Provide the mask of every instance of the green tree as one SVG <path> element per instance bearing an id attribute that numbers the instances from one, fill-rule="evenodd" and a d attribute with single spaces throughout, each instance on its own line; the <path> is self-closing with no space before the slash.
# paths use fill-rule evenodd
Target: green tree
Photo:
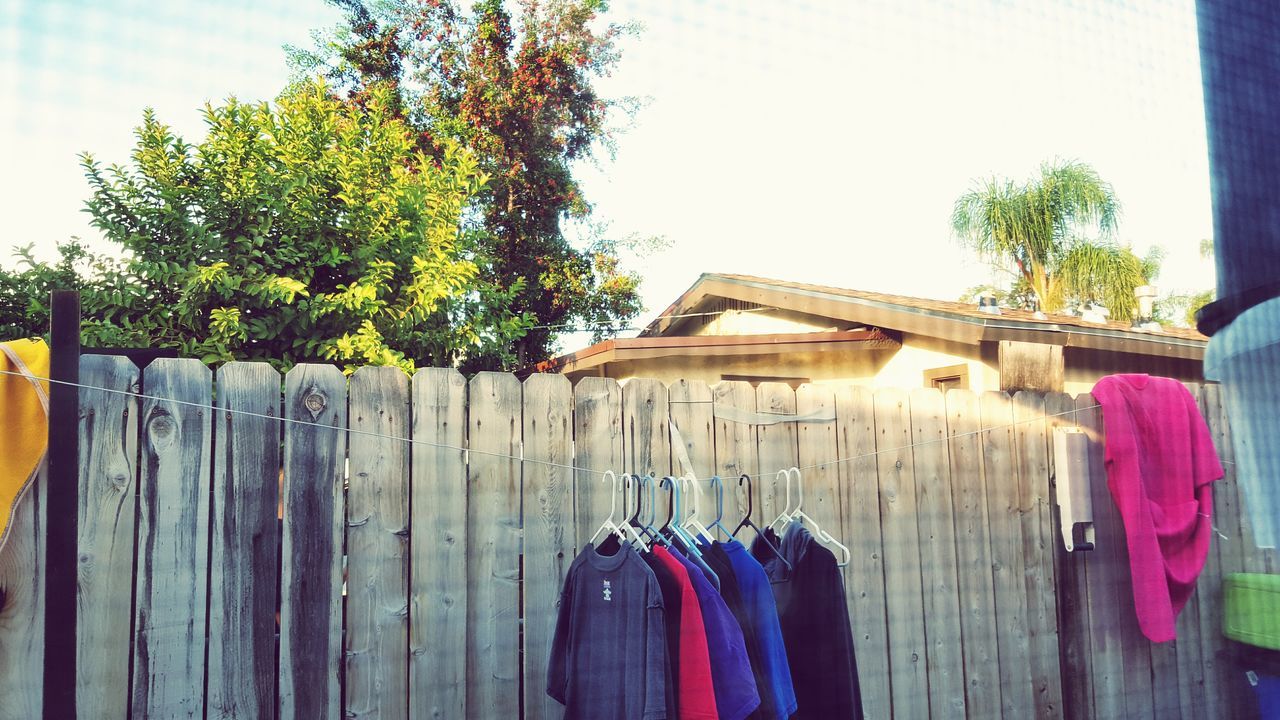
<path id="1" fill-rule="evenodd" d="M 604 225 L 590 220 L 592 210 L 574 173 L 575 164 L 590 158 L 596 149 L 611 149 L 610 113 L 630 114 L 635 105 L 630 99 L 609 100 L 598 94 L 594 83 L 616 66 L 620 56 L 615 42 L 629 27 L 600 22 L 608 7 L 603 0 L 479 0 L 468 13 L 451 0 L 329 0 L 346 14 L 341 26 L 317 36 L 316 50 L 291 49 L 294 66 L 307 73 L 320 72 L 348 91 L 349 100 L 361 105 L 375 87 L 392 91 L 393 106 L 416 130 L 421 150 L 437 157 L 453 140 L 471 149 L 490 180 L 475 200 L 482 236 L 481 273 L 512 292 L 513 310 L 536 319 L 536 326 L 514 344 L 521 364 L 549 356 L 561 327 L 606 327 L 625 324 L 640 312 L 639 275 L 625 270 L 618 257 L 636 240 L 609 238 Z M 499 358 L 475 358 L 474 369 L 500 366 Z"/>
<path id="2" fill-rule="evenodd" d="M 1161 299 L 1156 306 L 1157 319 L 1176 325 L 1194 327 L 1196 323 L 1196 316 L 1200 309 L 1215 299 L 1215 290 L 1210 289 L 1194 292 L 1174 292 Z M 1202 259 L 1212 259 L 1214 255 L 1214 247 L 1212 239 L 1202 239 L 1199 244 L 1199 252 Z"/>
<path id="3" fill-rule="evenodd" d="M 50 291 L 62 289 L 80 289 L 83 294 L 93 295 L 103 290 L 102 278 L 115 266 L 109 260 L 92 254 L 77 237 L 57 245 L 58 259 L 54 262 L 44 262 L 34 257 L 32 244 L 18 248 L 14 254 L 16 262 L 12 269 L 0 268 L 0 340 L 42 337 L 48 333 Z"/>
<path id="4" fill-rule="evenodd" d="M 274 104 L 230 102 L 206 108 L 207 136 L 197 144 L 188 144 L 146 111 L 129 164 L 105 166 L 86 153 L 81 159 L 93 194 L 86 204 L 94 225 L 121 247 L 123 259 L 114 262 L 86 257 L 76 244 L 62 245 L 62 262 L 52 267 L 28 266 L 25 281 L 34 285 L 89 259 L 92 267 L 79 275 L 87 343 L 167 347 L 208 362 L 235 359 L 269 360 L 284 368 L 304 361 L 397 365 L 411 370 L 416 363 L 453 364 L 473 354 L 500 355 L 530 322 L 509 312 L 510 292 L 479 276 L 472 239 L 461 230 L 463 212 L 486 179 L 469 152 L 450 142 L 433 158 L 417 150 L 414 133 L 392 112 L 393 95 L 375 88 L 359 107 L 335 97 L 322 82 L 306 82 L 286 90 Z"/>
<path id="5" fill-rule="evenodd" d="M 1158 267 L 1158 254 L 1142 258 L 1110 239 L 1116 228 L 1119 206 L 1112 189 L 1090 166 L 1077 162 L 1055 162 L 1042 165 L 1039 176 L 1023 184 L 998 177 L 980 181 L 956 201 L 952 215 L 952 228 L 959 240 L 992 263 L 1013 265 L 1018 277 L 1039 301 L 1044 312 L 1058 312 L 1073 304 L 1096 302 L 1109 307 L 1112 320 L 1132 320 L 1138 308 L 1133 290 L 1150 281 Z"/>

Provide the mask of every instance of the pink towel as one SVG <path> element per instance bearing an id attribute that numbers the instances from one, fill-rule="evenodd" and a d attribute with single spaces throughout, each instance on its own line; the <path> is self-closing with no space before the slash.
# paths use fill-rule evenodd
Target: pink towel
<path id="1" fill-rule="evenodd" d="M 1125 526 L 1137 619 L 1144 636 L 1157 643 L 1175 639 L 1176 618 L 1190 596 L 1206 558 L 1212 532 L 1212 482 L 1224 475 L 1204 420 L 1191 394 L 1176 380 L 1137 374 L 1107 376 L 1097 383 L 1092 393 L 1103 409 L 1108 484 Z"/>

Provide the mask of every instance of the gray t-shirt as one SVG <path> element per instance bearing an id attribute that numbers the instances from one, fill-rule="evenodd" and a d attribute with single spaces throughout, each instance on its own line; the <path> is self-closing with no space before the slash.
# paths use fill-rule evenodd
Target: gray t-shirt
<path id="1" fill-rule="evenodd" d="M 664 613 L 660 586 L 652 571 L 629 545 L 624 545 L 614 556 L 601 555 L 588 543 L 571 564 L 562 591 L 549 663 L 547 694 L 566 706 L 565 719 L 634 720 L 666 720 L 666 661 Z"/>

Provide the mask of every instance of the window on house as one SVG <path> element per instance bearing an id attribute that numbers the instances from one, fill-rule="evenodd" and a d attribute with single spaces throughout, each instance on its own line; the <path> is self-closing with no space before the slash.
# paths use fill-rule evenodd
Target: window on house
<path id="1" fill-rule="evenodd" d="M 936 387 L 943 392 L 953 389 L 969 389 L 969 370 L 967 365 L 961 364 L 924 370 L 924 387 Z"/>

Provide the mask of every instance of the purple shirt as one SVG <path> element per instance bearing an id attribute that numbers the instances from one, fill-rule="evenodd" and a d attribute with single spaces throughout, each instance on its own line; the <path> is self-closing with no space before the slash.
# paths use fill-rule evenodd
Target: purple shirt
<path id="1" fill-rule="evenodd" d="M 668 552 L 686 569 L 701 606 L 711 665 L 716 704 L 721 720 L 742 720 L 758 708 L 761 701 L 747 654 L 742 630 L 722 598 L 711 585 L 699 568 L 678 552 L 671 552 L 657 545 L 653 552 Z"/>

